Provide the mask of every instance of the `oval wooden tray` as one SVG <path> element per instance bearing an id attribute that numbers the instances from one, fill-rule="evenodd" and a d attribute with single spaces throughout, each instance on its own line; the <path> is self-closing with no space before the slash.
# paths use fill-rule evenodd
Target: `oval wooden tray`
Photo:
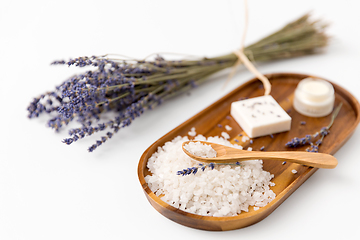
<path id="1" fill-rule="evenodd" d="M 244 144 L 238 134 L 245 134 L 236 122 L 230 115 L 230 103 L 246 97 L 250 98 L 260 96 L 264 94 L 261 82 L 254 78 L 228 94 L 221 99 L 199 113 L 171 131 L 150 146 L 142 155 L 138 167 L 138 177 L 148 200 L 153 207 L 164 216 L 180 224 L 198 229 L 222 231 L 242 228 L 260 221 L 270 214 L 306 180 L 318 169 L 295 164 L 287 163 L 283 165 L 276 161 L 264 161 L 263 169 L 273 174 L 275 186 L 270 188 L 276 193 L 276 198 L 271 202 L 255 212 L 251 206 L 248 211 L 232 217 L 216 217 L 202 216 L 188 213 L 171 206 L 164 202 L 151 191 L 144 179 L 146 175 L 150 174 L 146 166 L 148 158 L 156 151 L 158 147 L 178 136 L 186 136 L 192 127 L 196 127 L 196 132 L 205 136 L 219 136 L 224 131 L 228 132 L 232 143 L 237 139 L 246 149 L 249 145 L 249 140 Z M 252 150 L 258 150 L 264 145 L 266 150 L 289 150 L 304 151 L 306 147 L 294 149 L 285 148 L 285 143 L 295 137 L 303 137 L 307 134 L 312 134 L 329 124 L 332 115 L 320 118 L 312 118 L 301 115 L 294 110 L 292 106 L 293 93 L 299 81 L 309 75 L 286 73 L 267 74 L 272 86 L 271 94 L 280 105 L 287 111 L 292 118 L 291 131 L 275 134 L 271 137 L 267 136 L 253 139 Z M 351 136 L 360 120 L 359 113 L 360 107 L 358 102 L 348 91 L 333 83 L 335 91 L 335 107 L 342 101 L 343 105 L 331 129 L 329 135 L 325 137 L 323 144 L 319 147 L 319 152 L 334 154 Z M 232 131 L 226 131 L 223 126 L 219 128 L 218 124 L 232 126 Z M 300 121 L 305 121 L 306 125 L 301 125 Z M 291 173 L 293 169 L 297 170 L 296 174 Z"/>

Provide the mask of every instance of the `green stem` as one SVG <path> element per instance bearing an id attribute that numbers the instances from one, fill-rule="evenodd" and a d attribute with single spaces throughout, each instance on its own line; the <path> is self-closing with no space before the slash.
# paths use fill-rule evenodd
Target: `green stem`
<path id="1" fill-rule="evenodd" d="M 332 115 L 331 121 L 330 122 L 328 126 L 327 125 L 327 129 L 330 129 L 334 122 L 334 121 L 338 114 L 343 104 L 342 101 L 339 105 L 334 111 Z"/>

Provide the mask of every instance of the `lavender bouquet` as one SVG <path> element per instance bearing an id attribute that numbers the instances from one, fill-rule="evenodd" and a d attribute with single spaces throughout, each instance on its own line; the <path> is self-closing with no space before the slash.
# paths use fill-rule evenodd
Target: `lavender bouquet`
<path id="1" fill-rule="evenodd" d="M 33 99 L 28 108 L 28 118 L 38 117 L 41 113 L 48 113 L 51 117 L 48 122 L 48 126 L 58 131 L 75 119 L 80 123 L 80 127 L 69 130 L 69 137 L 62 141 L 68 145 L 99 132 L 103 132 L 102 136 L 92 145 L 87 150 L 92 152 L 108 140 L 123 127 L 129 126 L 134 119 L 140 116 L 147 110 L 152 109 L 169 98 L 187 91 L 208 80 L 209 76 L 219 71 L 232 66 L 237 62 L 238 57 L 233 53 L 218 57 L 176 61 L 165 60 L 162 56 L 158 55 L 152 60 L 131 60 L 108 55 L 75 58 L 68 61 L 54 61 L 52 65 L 63 65 L 80 67 L 91 67 L 92 69 L 67 79 L 53 90 Z M 244 53 L 250 59 L 257 62 L 301 56 L 315 53 L 319 49 L 327 45 L 329 37 L 324 32 L 327 26 L 319 21 L 310 21 L 310 15 L 306 14 L 297 20 L 287 25 L 278 31 L 245 48 Z M 107 112 L 115 113 L 114 119 L 105 121 L 101 118 Z"/>

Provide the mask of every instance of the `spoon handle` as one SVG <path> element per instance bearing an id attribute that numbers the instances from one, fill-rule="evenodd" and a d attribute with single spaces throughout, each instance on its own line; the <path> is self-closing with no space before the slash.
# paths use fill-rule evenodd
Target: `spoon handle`
<path id="1" fill-rule="evenodd" d="M 233 153 L 228 152 L 226 162 L 233 162 L 246 160 L 263 159 L 268 159 L 291 162 L 318 168 L 327 168 L 329 169 L 337 167 L 337 159 L 329 154 L 309 152 L 294 151 L 262 152 L 257 152 L 259 151 L 253 152 L 250 151 L 243 155 L 235 152 Z"/>

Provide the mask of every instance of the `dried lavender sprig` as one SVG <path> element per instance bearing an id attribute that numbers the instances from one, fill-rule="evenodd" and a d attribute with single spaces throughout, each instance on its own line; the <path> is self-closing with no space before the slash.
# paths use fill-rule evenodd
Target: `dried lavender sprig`
<path id="1" fill-rule="evenodd" d="M 193 174 L 195 175 L 198 171 L 199 170 L 205 171 L 205 169 L 209 169 L 212 170 L 216 167 L 215 166 L 227 165 L 234 166 L 241 166 L 240 162 L 235 162 L 237 163 L 213 163 L 205 164 L 199 163 L 197 167 L 195 167 L 187 168 L 176 172 L 178 173 L 175 174 L 184 176 L 188 175 Z"/>
<path id="2" fill-rule="evenodd" d="M 322 127 L 320 130 L 311 135 L 306 135 L 305 137 L 301 138 L 295 137 L 285 144 L 286 147 L 289 147 L 294 148 L 303 146 L 307 145 L 311 145 L 306 150 L 306 151 L 311 152 L 318 152 L 319 148 L 319 147 L 322 143 L 324 138 L 330 133 L 330 129 L 334 122 L 343 104 L 344 103 L 340 103 L 335 109 L 333 112 L 330 123 L 326 127 Z M 312 141 L 316 140 L 316 142 L 315 143 Z"/>

